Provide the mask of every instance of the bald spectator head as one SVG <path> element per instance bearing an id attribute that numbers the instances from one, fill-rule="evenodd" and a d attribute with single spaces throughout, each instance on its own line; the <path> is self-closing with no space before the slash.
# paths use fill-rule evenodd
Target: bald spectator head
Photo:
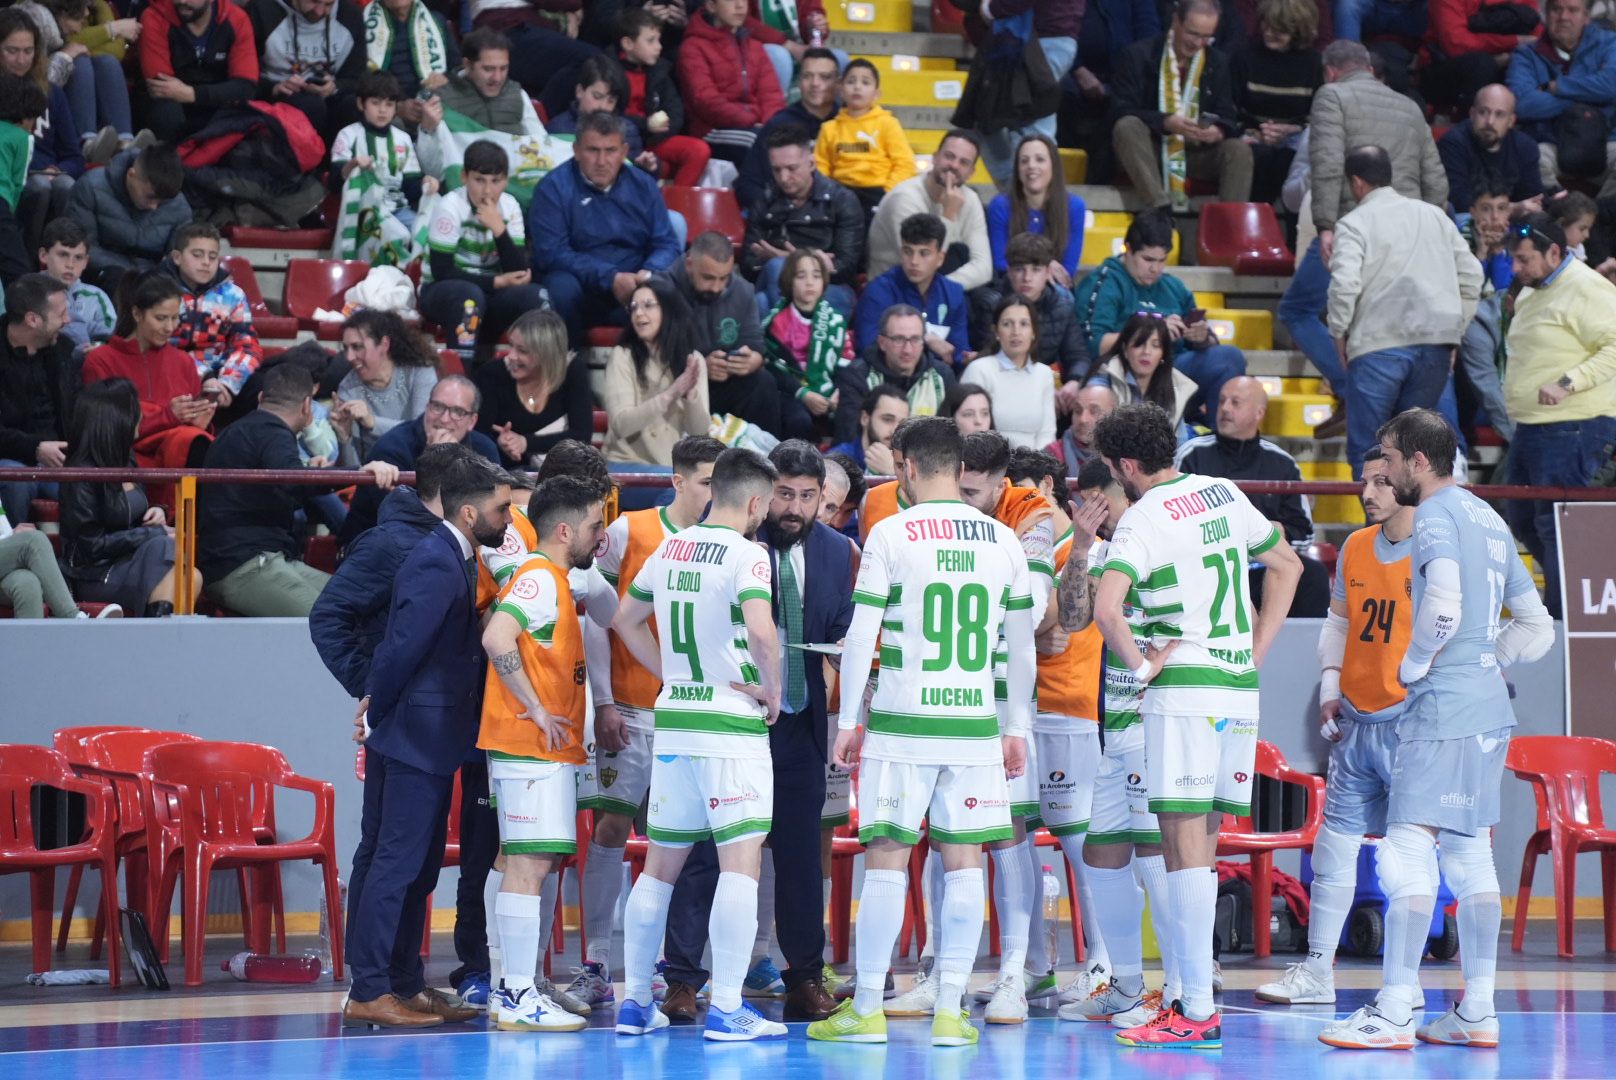
<path id="1" fill-rule="evenodd" d="M 1266 414 L 1268 397 L 1260 382 L 1255 377 L 1241 376 L 1227 382 L 1222 389 L 1216 420 L 1217 433 L 1222 437 L 1240 441 L 1250 441 L 1259 435 L 1262 421 Z"/>
<path id="2" fill-rule="evenodd" d="M 1392 183 L 1392 166 L 1390 156 L 1382 147 L 1371 145 L 1355 147 L 1347 155 L 1344 169 L 1355 201 L 1361 202 L 1368 193 L 1378 188 L 1387 187 Z"/>
<path id="3" fill-rule="evenodd" d="M 1475 94 L 1470 111 L 1472 136 L 1477 144 L 1488 150 L 1495 150 L 1515 125 L 1515 95 L 1503 84 L 1494 83 L 1484 87 Z"/>
<path id="4" fill-rule="evenodd" d="M 1324 49 L 1323 58 L 1326 80 L 1330 82 L 1336 81 L 1354 72 L 1371 70 L 1371 58 L 1369 50 L 1360 42 L 1341 39 L 1337 39 Z"/>
<path id="5" fill-rule="evenodd" d="M 1072 421 L 1073 436 L 1080 446 L 1087 447 L 1092 445 L 1095 425 L 1118 408 L 1119 403 L 1115 392 L 1106 384 L 1087 385 L 1079 391 Z"/>

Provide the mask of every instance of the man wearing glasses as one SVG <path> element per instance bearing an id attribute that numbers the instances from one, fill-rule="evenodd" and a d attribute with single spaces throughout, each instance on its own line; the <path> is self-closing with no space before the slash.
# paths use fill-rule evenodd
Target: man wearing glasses
<path id="1" fill-rule="evenodd" d="M 957 382 L 954 371 L 926 348 L 927 323 L 920 310 L 907 304 L 894 304 L 883 311 L 874 343 L 864 350 L 863 357 L 837 369 L 836 382 L 839 398 L 834 435 L 838 442 L 856 441 L 861 434 L 860 415 L 866 394 L 878 385 L 889 384 L 906 396 L 910 417 L 936 415 L 945 395 Z"/>

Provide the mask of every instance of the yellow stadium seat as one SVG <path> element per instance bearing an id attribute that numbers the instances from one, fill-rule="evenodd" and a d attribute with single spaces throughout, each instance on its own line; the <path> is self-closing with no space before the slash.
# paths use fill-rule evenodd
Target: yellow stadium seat
<path id="1" fill-rule="evenodd" d="M 1220 292 L 1205 292 L 1197 291 L 1193 293 L 1195 305 L 1204 309 L 1223 308 L 1227 307 L 1225 294 Z"/>
<path id="2" fill-rule="evenodd" d="M 967 73 L 962 71 L 937 71 L 918 70 L 882 72 L 880 103 L 888 108 L 909 106 L 926 107 L 944 106 L 950 108 L 956 106 L 962 95 Z"/>
<path id="3" fill-rule="evenodd" d="M 836 30 L 866 32 L 906 33 L 912 31 L 912 7 L 908 0 L 833 0 L 825 6 L 828 24 L 832 31 Z"/>
<path id="4" fill-rule="evenodd" d="M 1329 460 L 1331 461 L 1300 461 L 1298 465 L 1303 479 L 1334 482 L 1349 482 L 1353 479 L 1350 465 L 1344 461 Z"/>
<path id="5" fill-rule="evenodd" d="M 1262 425 L 1263 434 L 1275 437 L 1311 438 L 1313 428 L 1327 419 L 1332 413 L 1332 399 L 1323 395 L 1299 395 L 1281 394 L 1270 399 L 1267 412 Z"/>
<path id="6" fill-rule="evenodd" d="M 1058 151 L 1062 163 L 1064 180 L 1067 185 L 1081 185 L 1086 181 L 1087 155 L 1085 150 L 1062 147 Z"/>
<path id="7" fill-rule="evenodd" d="M 955 72 L 959 70 L 957 60 L 945 57 L 928 57 L 909 54 L 893 54 L 889 55 L 854 55 L 851 59 L 860 59 L 873 63 L 885 78 L 887 72 L 921 71 Z"/>
<path id="8" fill-rule="evenodd" d="M 1092 223 L 1085 229 L 1083 259 L 1084 265 L 1098 265 L 1106 258 L 1123 253 L 1123 240 L 1132 217 L 1125 213 L 1091 213 Z M 1171 251 L 1167 260 L 1168 265 L 1180 265 L 1180 239 L 1175 229 Z"/>
<path id="9" fill-rule="evenodd" d="M 1235 345 L 1243 350 L 1272 350 L 1273 328 L 1273 312 L 1260 309 L 1207 308 L 1205 314 L 1220 342 Z"/>

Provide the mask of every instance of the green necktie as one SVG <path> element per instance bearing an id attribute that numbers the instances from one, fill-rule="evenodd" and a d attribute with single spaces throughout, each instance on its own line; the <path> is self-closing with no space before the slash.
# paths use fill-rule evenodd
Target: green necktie
<path id="1" fill-rule="evenodd" d="M 780 553 L 780 601 L 787 645 L 798 645 L 803 643 L 801 596 L 789 550 Z M 803 650 L 787 647 L 786 654 L 785 706 L 788 712 L 801 712 L 806 703 L 806 692 Z"/>

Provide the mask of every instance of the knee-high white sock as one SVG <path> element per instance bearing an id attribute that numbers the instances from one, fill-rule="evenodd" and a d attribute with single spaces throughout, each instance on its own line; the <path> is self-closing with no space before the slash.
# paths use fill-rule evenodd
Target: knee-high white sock
<path id="1" fill-rule="evenodd" d="M 771 956 L 773 952 L 775 913 L 775 872 L 772 851 L 765 846 L 761 854 L 760 874 L 757 883 L 756 932 L 751 948 L 751 961 Z"/>
<path id="2" fill-rule="evenodd" d="M 985 894 L 984 872 L 980 867 L 946 872 L 937 960 L 939 983 L 936 1012 L 961 1009 L 964 991 L 979 948 L 983 925 Z"/>
<path id="3" fill-rule="evenodd" d="M 1317 833 L 1312 862 L 1315 874 L 1310 887 L 1310 908 L 1306 968 L 1319 979 L 1333 980 L 1333 961 L 1356 893 L 1357 877 L 1357 855 L 1362 838 L 1338 833 L 1326 826 Z"/>
<path id="4" fill-rule="evenodd" d="M 533 986 L 535 982 L 541 936 L 540 897 L 502 892 L 497 897 L 495 909 L 504 948 L 504 986 L 515 994 Z"/>
<path id="5" fill-rule="evenodd" d="M 664 934 L 667 914 L 674 886 L 642 872 L 632 888 L 625 908 L 624 925 L 625 1000 L 648 1006 L 652 1001 L 651 982 Z"/>
<path id="6" fill-rule="evenodd" d="M 1089 967 L 1099 964 L 1109 970 L 1113 970 L 1104 926 L 1100 919 L 1089 875 L 1090 870 L 1083 858 L 1084 836 L 1079 834 L 1060 837 L 1062 852 L 1072 870 L 1077 884 L 1078 896 L 1070 898 L 1074 908 L 1073 916 L 1081 919 L 1085 949 L 1085 965 Z"/>
<path id="7" fill-rule="evenodd" d="M 941 923 L 940 915 L 943 901 L 943 887 L 945 872 L 940 850 L 932 847 L 926 858 L 923 884 L 926 902 L 927 940 L 921 951 L 921 957 L 936 957 Z"/>
<path id="8" fill-rule="evenodd" d="M 759 926 L 759 882 L 746 875 L 732 872 L 720 872 L 710 912 L 709 940 L 712 957 L 712 1007 L 725 1012 L 733 1012 L 741 1006 L 743 984 L 751 959 L 751 948 Z"/>
<path id="9" fill-rule="evenodd" d="M 1028 937 L 1033 903 L 1035 878 L 1026 851 L 1031 845 L 1029 840 L 1018 845 L 990 851 L 995 871 L 994 898 L 998 913 L 1001 952 L 1000 975 L 1013 974 L 1019 976 L 1024 967 L 1028 950 Z M 945 891 L 944 904 L 948 903 Z"/>
<path id="10" fill-rule="evenodd" d="M 546 875 L 541 887 L 539 898 L 542 902 L 541 921 L 539 937 L 540 953 L 541 958 L 549 948 L 556 910 L 560 878 L 558 874 L 552 873 Z"/>
<path id="11" fill-rule="evenodd" d="M 1164 975 L 1163 999 L 1169 1003 L 1181 995 L 1183 985 L 1178 952 L 1176 921 L 1173 916 L 1173 906 L 1169 896 L 1164 857 L 1160 854 L 1149 856 L 1136 856 L 1134 864 L 1144 891 L 1149 900 L 1153 927 L 1161 957 Z"/>
<path id="12" fill-rule="evenodd" d="M 1427 946 L 1435 901 L 1432 896 L 1411 896 L 1392 900 L 1388 903 L 1387 928 L 1383 952 L 1383 989 L 1376 999 L 1380 1011 L 1395 1023 L 1408 1023 L 1415 1003 L 1419 998 L 1419 966 Z"/>
<path id="13" fill-rule="evenodd" d="M 1213 937 L 1217 888 L 1217 874 L 1209 867 L 1193 867 L 1167 874 L 1175 924 L 1178 928 L 1179 961 L 1182 984 L 1180 998 L 1186 1018 L 1203 1021 L 1215 1012 L 1213 993 Z"/>
<path id="14" fill-rule="evenodd" d="M 491 868 L 486 878 L 483 893 L 486 935 L 490 964 L 490 985 L 494 990 L 499 987 L 503 965 L 502 943 L 496 909 L 504 875 L 501 871 Z"/>
<path id="15" fill-rule="evenodd" d="M 1087 866 L 1085 872 L 1102 939 L 1110 943 L 1109 965 L 1113 978 L 1123 992 L 1138 993 L 1142 988 L 1142 896 L 1132 867 L 1106 868 Z"/>
<path id="16" fill-rule="evenodd" d="M 865 870 L 856 920 L 854 943 L 857 975 L 854 1004 L 860 1014 L 868 1016 L 881 1009 L 886 975 L 889 968 L 893 949 L 902 926 L 907 875 L 901 870 Z"/>
<path id="17" fill-rule="evenodd" d="M 623 849 L 606 847 L 591 841 L 580 885 L 585 933 L 587 940 L 585 962 L 598 963 L 608 969 L 617 906 L 624 877 Z"/>
<path id="18" fill-rule="evenodd" d="M 1472 895 L 1459 901 L 1457 911 L 1462 967 L 1465 984 L 1460 1009 L 1465 1019 L 1478 1020 L 1495 1013 L 1493 1000 L 1498 942 L 1501 925 L 1501 898 L 1498 892 Z"/>

